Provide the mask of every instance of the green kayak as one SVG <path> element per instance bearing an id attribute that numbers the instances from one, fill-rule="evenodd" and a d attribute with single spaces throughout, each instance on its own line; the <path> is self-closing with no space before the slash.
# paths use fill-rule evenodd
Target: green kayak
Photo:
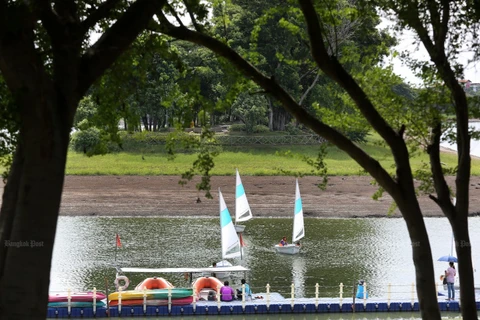
<path id="1" fill-rule="evenodd" d="M 171 291 L 171 297 L 172 299 L 176 299 L 185 298 L 193 295 L 193 289 L 183 288 L 172 288 Z M 169 289 L 156 289 L 152 290 L 148 290 L 148 294 L 153 296 L 153 299 L 168 299 L 168 295 Z"/>

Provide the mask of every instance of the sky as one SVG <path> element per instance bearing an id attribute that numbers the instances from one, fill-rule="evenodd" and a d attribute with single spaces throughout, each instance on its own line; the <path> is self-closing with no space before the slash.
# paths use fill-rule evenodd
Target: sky
<path id="1" fill-rule="evenodd" d="M 430 60 L 429 56 L 422 43 L 418 46 L 413 44 L 414 40 L 413 32 L 405 32 L 403 35 L 399 36 L 399 43 L 394 49 L 399 52 L 407 51 L 411 53 L 413 57 L 424 60 Z M 473 63 L 469 62 L 473 57 L 473 52 L 462 52 L 459 61 L 464 67 L 464 79 L 472 81 L 472 83 L 480 83 L 480 60 Z M 409 67 L 405 66 L 399 58 L 394 58 L 390 61 L 393 64 L 394 72 L 404 78 L 408 82 L 415 84 L 419 84 L 420 80 L 414 76 Z M 392 25 L 392 23 L 382 17 L 382 22 L 379 26 L 379 28 L 386 28 Z"/>

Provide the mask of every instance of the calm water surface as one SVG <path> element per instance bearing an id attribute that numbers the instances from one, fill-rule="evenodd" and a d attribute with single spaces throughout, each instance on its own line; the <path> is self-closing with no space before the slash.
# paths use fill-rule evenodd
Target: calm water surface
<path id="1" fill-rule="evenodd" d="M 361 219 L 305 219 L 306 237 L 302 242 L 303 249 L 299 255 L 291 256 L 276 254 L 273 247 L 284 234 L 291 238 L 292 219 L 273 219 L 257 218 L 248 222 L 244 237 L 246 244 L 244 260 L 232 261 L 234 265 L 240 264 L 252 270 L 245 275 L 254 292 L 265 292 L 265 284 L 270 284 L 272 290 L 290 298 L 291 284 L 295 285 L 295 296 L 300 297 L 314 297 L 316 282 L 320 285 L 320 297 L 339 297 L 339 283 L 344 283 L 344 294 L 350 296 L 357 279 L 366 279 L 370 297 L 386 298 L 388 290 L 388 284 L 392 284 L 392 297 L 411 298 L 414 279 L 414 268 L 411 257 L 411 246 L 403 219 L 389 218 Z M 115 275 L 114 265 L 125 267 L 207 267 L 214 261 L 221 261 L 219 219 L 207 218 L 155 218 L 61 217 L 58 224 L 51 275 L 50 291 L 81 290 L 90 290 L 94 287 L 100 290 L 114 290 L 113 282 Z M 427 218 L 426 222 L 434 258 L 450 254 L 452 237 L 446 218 Z M 470 218 L 470 231 L 474 261 L 480 256 L 480 233 L 474 232 L 480 228 L 480 218 Z M 182 274 L 160 274 L 179 287 L 188 285 Z M 128 274 L 131 281 L 130 289 L 150 274 Z M 448 263 L 435 261 L 435 274 L 439 278 Z M 115 233 L 121 236 L 122 247 L 117 250 L 117 259 L 115 263 Z M 240 274 L 232 276 L 231 281 L 235 286 L 244 275 Z M 475 272 L 475 283 L 479 283 L 479 272 Z"/>
<path id="2" fill-rule="evenodd" d="M 175 317 L 175 319 L 196 320 L 272 320 L 421 320 L 420 314 L 416 313 L 403 312 L 401 313 L 376 313 L 356 314 L 319 314 L 291 315 L 249 315 L 245 316 L 241 315 L 229 316 L 206 316 L 200 317 L 201 316 Z M 446 312 L 442 314 L 442 319 L 461 319 L 461 317 L 458 313 Z M 165 319 L 165 317 L 151 318 L 147 319 Z M 125 318 L 115 318 L 118 319 L 127 319 Z"/>

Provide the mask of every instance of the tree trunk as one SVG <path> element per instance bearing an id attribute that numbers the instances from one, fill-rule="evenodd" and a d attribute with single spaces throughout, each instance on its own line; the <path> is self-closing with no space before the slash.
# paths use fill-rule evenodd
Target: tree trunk
<path id="1" fill-rule="evenodd" d="M 439 309 L 434 277 L 434 269 L 431 248 L 429 241 L 422 214 L 420 210 L 416 212 L 410 210 L 408 215 L 403 215 L 407 224 L 408 231 L 411 239 L 413 260 L 415 267 L 416 283 L 417 295 L 419 302 L 422 319 L 439 319 L 441 318 Z"/>
<path id="2" fill-rule="evenodd" d="M 148 122 L 147 115 L 145 115 L 142 117 L 143 127 L 144 125 L 144 130 L 148 131 Z"/>
<path id="3" fill-rule="evenodd" d="M 269 96 L 268 98 L 269 106 L 269 116 L 268 114 L 269 120 L 269 127 L 270 131 L 274 131 L 273 122 L 274 113 L 273 110 L 273 105 L 272 100 Z"/>
<path id="4" fill-rule="evenodd" d="M 460 293 L 462 308 L 462 315 L 463 319 L 478 319 L 476 307 L 473 270 L 471 251 L 471 245 L 468 227 L 468 219 L 467 215 L 459 215 L 456 220 L 451 221 L 455 242 L 455 246 L 458 260 L 458 272 L 460 288 Z M 459 296 L 454 298 L 459 299 Z"/>
<path id="5" fill-rule="evenodd" d="M 36 110 L 56 110 L 52 112 L 39 113 L 40 117 L 30 117 L 31 121 L 22 124 L 20 131 L 21 142 L 16 153 L 17 158 L 12 167 L 12 178 L 7 181 L 6 190 L 10 190 L 5 196 L 5 201 L 2 206 L 1 215 L 11 216 L 11 206 L 14 202 L 15 208 L 11 233 L 5 241 L 1 267 L 3 271 L 0 277 L 0 313 L 3 319 L 46 319 L 46 306 L 48 301 L 49 275 L 58 215 L 63 187 L 65 164 L 71 124 L 66 117 L 59 117 L 60 114 L 66 115 L 70 106 L 59 107 L 57 103 L 44 99 L 25 99 L 31 106 Z M 21 170 L 21 177 L 20 182 L 16 177 Z M 22 158 L 22 153 L 29 156 Z"/>

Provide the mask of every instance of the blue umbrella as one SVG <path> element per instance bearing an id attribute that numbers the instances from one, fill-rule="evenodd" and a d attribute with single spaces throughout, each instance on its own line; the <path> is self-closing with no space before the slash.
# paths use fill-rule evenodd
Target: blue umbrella
<path id="1" fill-rule="evenodd" d="M 440 257 L 437 261 L 439 261 L 452 262 L 457 263 L 458 261 L 456 257 L 449 255 L 444 256 Z"/>

